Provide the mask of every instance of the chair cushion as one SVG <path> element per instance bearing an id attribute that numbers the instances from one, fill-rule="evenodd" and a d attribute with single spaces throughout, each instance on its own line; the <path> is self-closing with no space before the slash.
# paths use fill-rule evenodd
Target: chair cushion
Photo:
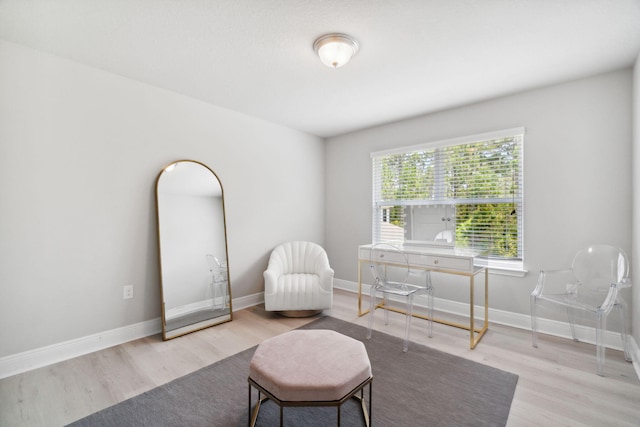
<path id="1" fill-rule="evenodd" d="M 339 400 L 371 377 L 371 365 L 363 343 L 354 339 L 330 330 L 294 330 L 266 340 L 259 345 L 250 363 L 250 378 L 281 401 L 310 402 L 326 402 Z"/>

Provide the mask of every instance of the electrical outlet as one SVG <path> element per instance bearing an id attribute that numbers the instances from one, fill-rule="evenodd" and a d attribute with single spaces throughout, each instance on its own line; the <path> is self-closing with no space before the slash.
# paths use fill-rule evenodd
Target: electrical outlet
<path id="1" fill-rule="evenodd" d="M 133 285 L 125 285 L 124 287 L 124 291 L 123 298 L 125 299 L 129 299 L 133 298 Z"/>

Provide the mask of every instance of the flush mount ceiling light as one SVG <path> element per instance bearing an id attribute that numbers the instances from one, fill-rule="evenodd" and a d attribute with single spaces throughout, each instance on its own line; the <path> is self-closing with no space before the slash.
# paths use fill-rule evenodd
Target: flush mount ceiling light
<path id="1" fill-rule="evenodd" d="M 317 39 L 313 45 L 314 50 L 318 55 L 323 64 L 333 68 L 338 68 L 346 64 L 357 52 L 359 48 L 358 42 L 354 39 L 346 34 L 333 33 L 324 35 Z"/>

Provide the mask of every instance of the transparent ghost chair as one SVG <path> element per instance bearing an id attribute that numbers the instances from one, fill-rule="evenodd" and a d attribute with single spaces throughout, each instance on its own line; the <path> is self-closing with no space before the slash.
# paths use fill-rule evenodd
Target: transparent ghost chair
<path id="1" fill-rule="evenodd" d="M 566 310 L 574 341 L 578 341 L 575 325 L 576 316 L 583 312 L 595 320 L 597 372 L 602 377 L 605 358 L 605 349 L 603 335 L 606 330 L 607 316 L 615 309 L 620 314 L 621 331 L 625 360 L 630 361 L 628 334 L 627 307 L 619 292 L 621 288 L 631 287 L 631 282 L 628 276 L 629 265 L 626 254 L 621 249 L 607 245 L 592 245 L 581 250 L 574 256 L 571 269 L 541 271 L 537 285 L 530 297 L 531 308 L 532 340 L 533 347 L 538 347 L 538 303 Z"/>
<path id="2" fill-rule="evenodd" d="M 381 243 L 371 247 L 369 266 L 374 278 L 374 282 L 371 287 L 370 298 L 370 306 L 367 339 L 371 339 L 375 309 L 377 305 L 377 295 L 382 294 L 382 307 L 384 311 L 384 320 L 387 325 L 389 321 L 389 297 L 404 297 L 406 314 L 405 327 L 405 334 L 403 346 L 403 352 L 408 351 L 413 310 L 413 300 L 416 295 L 422 294 L 427 295 L 428 327 L 428 336 L 432 337 L 433 301 L 433 289 L 429 270 L 425 271 L 423 276 L 425 280 L 424 285 L 417 285 L 406 282 L 412 274 L 406 254 L 400 251 L 398 247 L 389 244 Z M 391 252 L 396 252 L 390 256 Z"/>
<path id="3" fill-rule="evenodd" d="M 228 304 L 227 288 L 228 274 L 227 262 L 211 254 L 206 254 L 205 257 L 209 266 L 210 278 L 210 284 L 212 291 L 213 309 L 221 308 L 225 308 Z"/>

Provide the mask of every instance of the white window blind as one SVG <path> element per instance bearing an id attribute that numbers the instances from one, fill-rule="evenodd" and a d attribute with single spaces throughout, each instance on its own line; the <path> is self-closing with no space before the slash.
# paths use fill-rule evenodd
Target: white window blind
<path id="1" fill-rule="evenodd" d="M 522 160 L 524 129 L 519 128 L 382 152 L 372 153 L 373 167 L 373 242 L 406 242 L 452 244 L 459 248 L 469 248 L 481 251 L 486 257 L 506 260 L 523 261 L 523 164 Z"/>

